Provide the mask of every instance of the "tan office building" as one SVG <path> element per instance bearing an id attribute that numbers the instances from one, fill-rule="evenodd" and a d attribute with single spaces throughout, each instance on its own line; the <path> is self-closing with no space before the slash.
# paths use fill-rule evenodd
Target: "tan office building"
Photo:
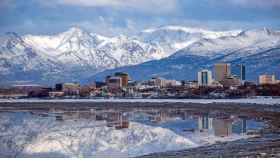
<path id="1" fill-rule="evenodd" d="M 220 64 L 215 64 L 214 68 L 215 74 L 215 80 L 220 82 L 221 81 L 227 78 L 228 77 L 230 77 L 231 73 L 230 64 L 222 63 L 218 63 Z"/>
<path id="2" fill-rule="evenodd" d="M 120 86 L 125 87 L 129 86 L 128 85 L 129 75 L 126 73 L 122 72 L 119 72 L 115 73 L 116 78 L 117 77 L 120 77 L 122 81 L 122 85 Z"/>

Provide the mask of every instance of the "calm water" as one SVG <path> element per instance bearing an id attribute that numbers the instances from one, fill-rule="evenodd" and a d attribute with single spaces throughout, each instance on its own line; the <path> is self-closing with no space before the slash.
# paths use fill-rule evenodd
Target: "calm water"
<path id="1" fill-rule="evenodd" d="M 108 157 L 130 157 L 157 152 L 162 152 L 172 150 L 177 150 L 190 148 L 226 141 L 231 141 L 248 138 L 258 134 L 258 132 L 266 125 L 258 118 L 250 118 L 246 116 L 242 116 L 223 113 L 218 111 L 203 112 L 185 109 L 159 109 L 155 108 L 143 109 L 130 109 L 126 110 L 106 109 L 98 108 L 100 109 L 88 109 L 69 111 L 55 109 L 51 109 L 47 111 L 26 111 L 0 112 L 0 157 L 34 157 L 38 158 L 45 157 L 63 158 L 68 157 L 82 157 L 80 158 L 95 157 L 99 158 Z"/>

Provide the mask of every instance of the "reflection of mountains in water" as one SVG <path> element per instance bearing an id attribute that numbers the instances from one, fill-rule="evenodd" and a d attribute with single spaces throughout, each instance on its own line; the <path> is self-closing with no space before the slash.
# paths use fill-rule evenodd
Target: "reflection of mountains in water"
<path id="1" fill-rule="evenodd" d="M 154 126 L 159 126 L 171 129 L 181 133 L 186 132 L 196 132 L 213 134 L 219 137 L 225 137 L 229 136 L 233 134 L 247 134 L 256 133 L 264 124 L 256 121 L 255 122 L 256 118 L 252 118 L 236 115 L 229 115 L 231 114 L 213 112 L 207 113 L 202 113 L 198 111 L 193 111 L 181 109 L 145 109 L 125 110 L 105 109 L 107 110 L 94 109 L 90 109 L 66 111 L 61 110 L 57 109 L 52 109 L 48 112 L 40 113 L 32 113 L 44 117 L 55 117 L 56 121 L 78 120 L 82 119 L 99 122 L 103 122 L 103 124 L 99 124 L 99 126 L 103 126 L 112 127 L 118 129 L 129 128 L 129 122 L 138 122 Z"/>

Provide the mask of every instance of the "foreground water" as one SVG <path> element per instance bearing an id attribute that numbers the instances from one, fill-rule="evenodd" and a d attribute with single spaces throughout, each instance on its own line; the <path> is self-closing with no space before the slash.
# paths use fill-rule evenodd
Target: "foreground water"
<path id="1" fill-rule="evenodd" d="M 257 136 L 259 131 L 267 125 L 258 118 L 251 118 L 245 115 L 241 115 L 225 113 L 218 111 L 213 111 L 203 112 L 199 110 L 191 111 L 187 109 L 166 108 L 162 109 L 156 108 L 134 108 L 123 110 L 109 109 L 101 108 L 88 108 L 73 110 L 65 110 L 50 108 L 50 110 L 42 111 L 31 110 L 25 111 L 4 111 L 0 113 L 0 157 L 35 158 L 100 158 L 122 158 L 138 156 L 152 153 L 193 148 L 218 142 L 231 141 Z"/>

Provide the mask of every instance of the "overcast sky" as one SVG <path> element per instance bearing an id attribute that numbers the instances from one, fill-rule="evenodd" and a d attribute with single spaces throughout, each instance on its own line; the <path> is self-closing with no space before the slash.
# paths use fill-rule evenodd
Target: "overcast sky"
<path id="1" fill-rule="evenodd" d="M 178 25 L 194 27 L 208 28 L 214 30 L 242 29 L 261 28 L 266 27 L 280 30 L 280 0 L 0 0 L 0 34 L 10 31 L 17 32 L 21 34 L 53 34 L 64 31 L 73 26 L 78 26 L 89 31 L 106 35 L 133 34 L 143 29 L 165 25 Z"/>

